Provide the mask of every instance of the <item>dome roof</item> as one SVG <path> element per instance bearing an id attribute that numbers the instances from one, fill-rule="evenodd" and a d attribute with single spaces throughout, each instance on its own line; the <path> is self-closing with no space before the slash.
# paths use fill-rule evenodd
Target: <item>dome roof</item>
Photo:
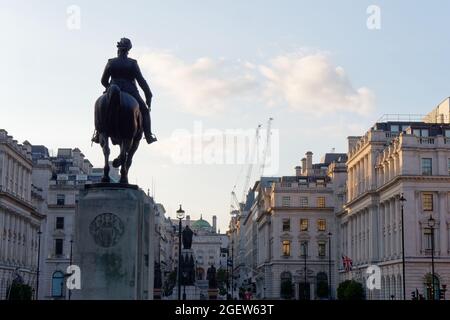
<path id="1" fill-rule="evenodd" d="M 208 232 L 211 228 L 211 225 L 205 220 L 204 220 L 201 215 L 200 219 L 192 223 L 192 229 L 201 230 L 208 230 Z"/>

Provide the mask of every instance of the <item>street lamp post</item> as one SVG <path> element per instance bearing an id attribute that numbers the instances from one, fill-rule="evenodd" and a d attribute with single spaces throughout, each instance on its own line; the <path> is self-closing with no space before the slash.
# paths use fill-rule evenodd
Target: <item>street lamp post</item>
<path id="1" fill-rule="evenodd" d="M 430 233 L 431 239 L 431 261 L 432 273 L 431 290 L 432 300 L 435 300 L 435 280 L 434 261 L 434 229 L 435 221 L 430 213 L 430 217 L 428 220 L 428 225 L 430 229 L 431 235 Z"/>
<path id="2" fill-rule="evenodd" d="M 402 235 L 401 233 L 402 239 L 402 272 L 403 292 L 403 300 L 406 300 L 406 280 L 405 261 L 405 251 L 404 232 L 404 203 L 406 200 L 403 195 L 403 193 L 401 193 L 399 200 L 401 204 L 401 221 Z"/>
<path id="3" fill-rule="evenodd" d="M 73 259 L 73 239 L 71 239 L 70 242 L 70 265 L 72 265 Z M 69 289 L 68 296 L 68 300 L 71 300 L 71 291 L 73 290 Z"/>
<path id="4" fill-rule="evenodd" d="M 187 272 L 184 272 L 183 270 L 183 300 L 186 300 L 186 290 L 185 292 L 186 286 L 186 282 Z"/>
<path id="5" fill-rule="evenodd" d="M 307 245 L 305 241 L 303 244 L 304 266 L 304 299 L 307 300 L 308 300 L 307 297 Z"/>
<path id="6" fill-rule="evenodd" d="M 40 229 L 39 230 L 37 234 L 38 234 L 38 255 L 37 259 L 38 259 L 37 263 L 36 280 L 36 296 L 35 294 L 36 300 L 38 300 L 39 290 L 39 285 L 40 267 L 40 255 L 41 239 L 41 235 L 42 233 Z"/>
<path id="7" fill-rule="evenodd" d="M 331 267 L 332 269 L 331 260 L 331 239 L 332 233 L 330 232 L 328 233 L 329 239 L 328 249 L 329 263 L 329 296 L 329 300 L 333 299 L 332 298 L 332 288 Z"/>
<path id="8" fill-rule="evenodd" d="M 178 300 L 181 300 L 181 274 L 182 276 L 181 269 L 181 243 L 182 243 L 181 239 L 182 219 L 184 218 L 185 212 L 182 208 L 181 203 L 180 206 L 179 210 L 176 211 L 176 215 L 179 220 L 179 243 L 178 262 Z"/>
<path id="9" fill-rule="evenodd" d="M 233 301 L 234 297 L 234 239 L 232 240 L 231 255 L 231 298 Z"/>

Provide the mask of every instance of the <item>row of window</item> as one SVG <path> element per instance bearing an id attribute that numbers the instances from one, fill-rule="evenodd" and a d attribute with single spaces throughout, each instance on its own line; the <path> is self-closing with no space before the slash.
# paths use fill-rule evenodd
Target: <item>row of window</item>
<path id="1" fill-rule="evenodd" d="M 412 128 L 412 134 L 418 137 L 429 137 L 429 129 Z M 390 127 L 390 131 L 394 133 L 398 133 L 401 131 L 406 131 L 409 126 L 410 125 L 401 125 L 403 126 L 397 125 L 391 125 Z M 450 130 L 445 130 L 445 137 L 450 138 Z"/>
<path id="2" fill-rule="evenodd" d="M 283 240 L 282 243 L 282 252 L 283 256 L 287 257 L 291 256 L 291 241 L 289 240 Z M 326 241 L 318 241 L 318 256 L 321 257 L 325 257 L 326 255 L 326 249 L 327 245 Z M 303 258 L 308 256 L 308 245 L 309 245 L 308 241 L 302 241 L 300 244 L 300 254 Z"/>
<path id="3" fill-rule="evenodd" d="M 317 231 L 326 231 L 327 227 L 326 219 L 317 219 L 316 223 Z M 282 220 L 282 230 L 283 232 L 287 232 L 291 231 L 291 220 L 290 218 L 286 218 Z M 300 220 L 300 231 L 308 231 L 309 227 L 309 219 L 303 218 L 301 219 Z"/>
<path id="4" fill-rule="evenodd" d="M 321 196 L 316 198 L 316 206 L 320 208 L 325 208 L 326 204 L 325 197 L 324 197 Z M 290 207 L 291 205 L 291 196 L 283 196 L 282 199 L 282 206 L 285 207 Z M 308 197 L 300 197 L 299 200 L 299 206 L 302 207 L 307 207 L 309 206 L 309 202 Z"/>
<path id="5" fill-rule="evenodd" d="M 315 184 L 319 187 L 324 187 L 326 186 L 326 182 L 325 179 L 316 179 Z M 308 180 L 305 178 L 300 178 L 298 181 L 298 185 L 303 186 L 308 186 Z M 292 182 L 281 182 L 280 186 L 286 188 L 291 188 L 292 186 Z M 321 169 L 327 169 L 327 167 L 326 166 Z"/>
<path id="6" fill-rule="evenodd" d="M 433 174 L 432 165 L 432 158 L 422 158 L 421 161 L 421 169 L 422 175 L 429 176 L 430 176 Z M 449 176 L 450 174 L 450 158 L 448 158 L 447 165 L 447 169 Z"/>

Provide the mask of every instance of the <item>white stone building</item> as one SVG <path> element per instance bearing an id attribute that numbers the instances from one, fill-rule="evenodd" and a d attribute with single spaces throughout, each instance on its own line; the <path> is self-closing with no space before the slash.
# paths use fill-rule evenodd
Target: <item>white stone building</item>
<path id="1" fill-rule="evenodd" d="M 32 185 L 32 172 L 33 164 L 31 154 L 31 146 L 27 141 L 20 145 L 4 130 L 0 128 L 0 299 L 6 299 L 8 289 L 13 279 L 18 275 L 23 279 L 24 283 L 29 285 L 36 291 L 39 232 L 41 222 L 44 217 L 41 210 L 43 202 L 42 191 Z"/>
<path id="2" fill-rule="evenodd" d="M 42 227 L 41 266 L 39 293 L 39 299 L 69 299 L 69 293 L 64 284 L 66 271 L 72 259 L 74 220 L 77 199 L 79 191 L 86 184 L 99 182 L 103 173 L 102 169 L 94 170 L 92 165 L 79 149 L 59 148 L 56 157 L 50 157 L 46 146 L 32 146 L 32 156 L 34 164 L 33 173 L 33 183 L 41 189 L 46 202 L 46 220 Z M 118 181 L 118 170 L 111 167 L 110 176 L 113 181 Z"/>
<path id="3" fill-rule="evenodd" d="M 287 281 L 292 283 L 293 290 L 292 299 L 313 299 L 328 298 L 329 277 L 331 268 L 332 292 L 336 289 L 336 262 L 335 207 L 339 204 L 337 195 L 345 186 L 345 154 L 326 154 L 321 163 L 313 164 L 312 153 L 308 152 L 302 162 L 302 166 L 297 166 L 295 176 L 263 178 L 256 183 L 252 191 L 256 194 L 250 208 L 242 217 L 236 218 L 240 221 L 239 228 L 244 235 L 241 239 L 241 253 L 239 259 L 243 260 L 238 266 L 238 279 L 237 284 L 247 290 L 253 290 L 255 298 L 277 299 L 281 298 L 281 282 Z M 331 258 L 329 254 L 329 244 L 331 240 Z"/>
<path id="4" fill-rule="evenodd" d="M 435 298 L 438 298 L 442 285 L 450 284 L 450 124 L 418 121 L 388 121 L 377 122 L 363 137 L 349 137 L 347 199 L 343 210 L 338 214 L 339 222 L 340 252 L 353 260 L 353 268 L 351 272 L 340 271 L 340 279 L 356 279 L 364 284 L 367 277 L 366 270 L 369 265 L 378 265 L 381 269 L 381 290 L 366 291 L 367 299 L 403 299 L 402 252 L 402 224 L 400 195 L 404 195 L 404 218 L 406 281 L 406 299 L 410 299 L 412 291 L 416 291 L 428 299 L 432 297 L 431 280 L 431 230 L 428 225 L 428 220 L 431 216 L 435 221 L 434 234 Z M 424 120 L 449 118 L 448 98 L 443 104 L 427 116 Z M 440 109 L 446 110 L 441 118 L 437 114 Z"/>
<path id="5" fill-rule="evenodd" d="M 164 206 L 158 202 L 155 206 L 155 230 L 153 243 L 155 252 L 155 272 L 157 271 L 159 266 L 161 281 L 161 288 L 167 280 L 170 274 L 174 269 L 174 253 L 173 255 L 175 236 L 175 228 L 170 218 L 165 215 L 166 213 Z M 160 297 L 162 293 L 160 290 L 159 292 L 155 292 L 155 297 Z"/>
<path id="6" fill-rule="evenodd" d="M 212 216 L 212 225 L 201 216 L 199 220 L 192 220 L 188 214 L 182 222 L 182 227 L 188 225 L 193 230 L 194 234 L 192 242 L 192 248 L 194 252 L 196 271 L 196 280 L 206 280 L 207 269 L 213 264 L 217 270 L 221 268 L 226 269 L 225 261 L 222 250 L 228 247 L 228 238 L 226 234 L 221 234 L 217 232 L 217 216 Z M 174 266 L 176 269 L 178 262 L 178 220 L 173 218 L 172 222 L 175 227 L 175 237 L 173 255 Z"/>

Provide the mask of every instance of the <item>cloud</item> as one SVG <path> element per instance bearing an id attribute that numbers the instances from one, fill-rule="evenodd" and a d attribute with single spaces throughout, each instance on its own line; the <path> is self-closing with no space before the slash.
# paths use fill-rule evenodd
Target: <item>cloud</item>
<path id="1" fill-rule="evenodd" d="M 348 76 L 342 67 L 334 66 L 328 55 L 322 52 L 309 53 L 304 50 L 300 50 L 295 53 L 280 55 L 261 64 L 248 61 L 232 61 L 221 58 L 215 59 L 203 57 L 191 62 L 185 61 L 171 53 L 158 51 L 146 51 L 139 57 L 140 65 L 144 72 L 149 74 L 152 84 L 175 100 L 177 104 L 185 111 L 196 115 L 205 116 L 221 113 L 247 100 L 260 105 L 280 107 L 285 106 L 292 110 L 316 116 L 333 113 L 345 112 L 362 115 L 369 115 L 374 108 L 375 96 L 371 90 L 365 87 L 354 88 Z"/>
<path id="2" fill-rule="evenodd" d="M 152 82 L 174 97 L 182 108 L 187 112 L 202 116 L 215 114 L 223 112 L 234 100 L 239 99 L 248 95 L 255 90 L 258 84 L 254 75 L 246 70 L 250 70 L 250 65 L 239 62 L 230 62 L 223 59 L 219 59 L 215 60 L 207 57 L 203 57 L 198 59 L 192 63 L 185 62 L 171 53 L 163 52 L 146 52 L 139 58 L 141 67 L 151 75 Z"/>
<path id="3" fill-rule="evenodd" d="M 264 94 L 270 105 L 286 104 L 293 110 L 319 115 L 343 111 L 365 115 L 369 114 L 374 108 L 375 95 L 368 88 L 362 87 L 358 89 L 354 88 L 344 69 L 333 65 L 326 54 L 321 53 L 307 54 L 290 54 L 278 56 L 270 61 L 268 65 L 263 65 L 258 68 L 266 80 Z"/>

